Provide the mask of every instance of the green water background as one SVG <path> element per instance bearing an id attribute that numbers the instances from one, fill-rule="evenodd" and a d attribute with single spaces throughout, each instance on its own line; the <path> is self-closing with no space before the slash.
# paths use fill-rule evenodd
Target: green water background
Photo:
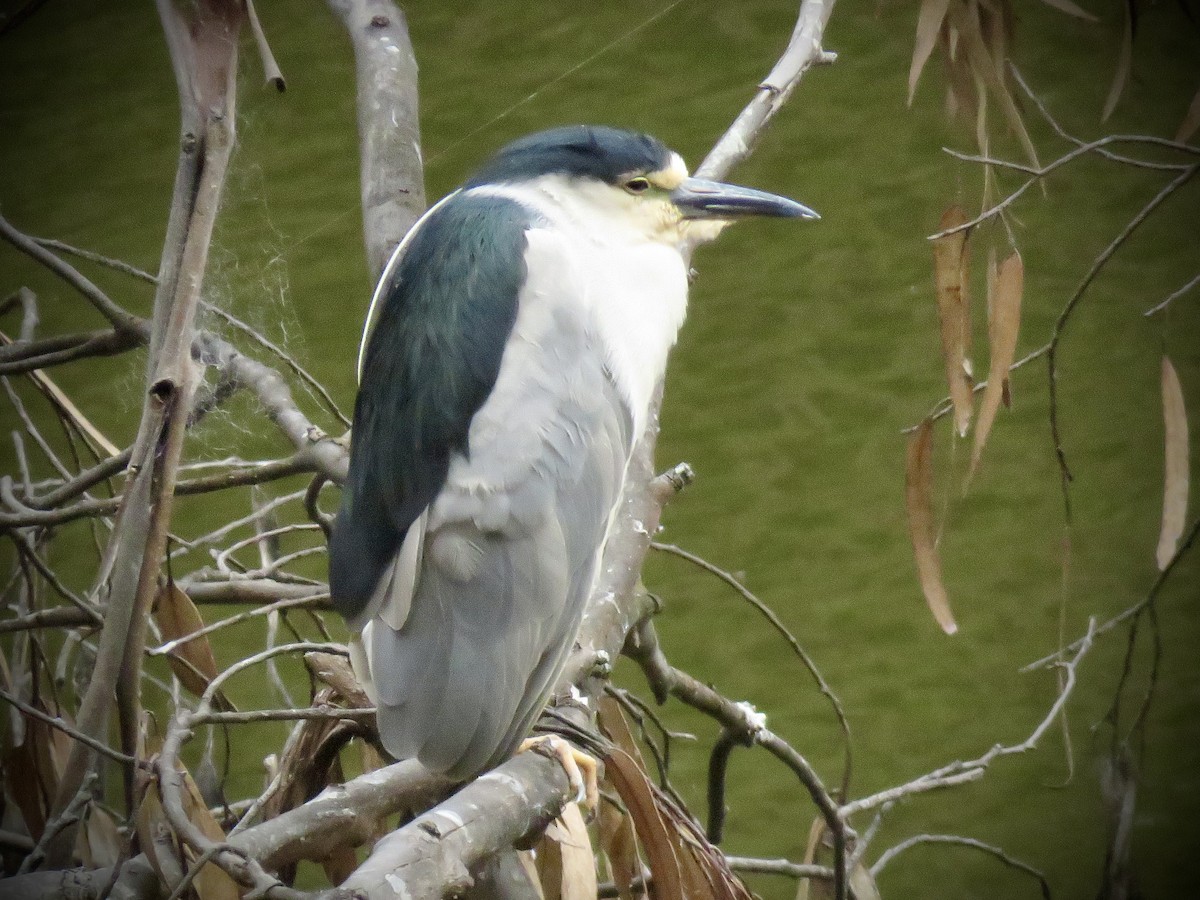
<path id="1" fill-rule="evenodd" d="M 737 228 L 699 255 L 689 319 L 670 364 L 659 463 L 691 462 L 700 478 L 667 512 L 664 536 L 741 575 L 796 633 L 845 703 L 854 732 L 854 793 L 860 796 L 1026 736 L 1054 699 L 1054 676 L 1017 669 L 1054 648 L 1063 601 L 1064 516 L 1048 427 L 1045 364 L 1034 363 L 1014 377 L 1015 407 L 1001 414 L 981 473 L 964 499 L 947 479 L 968 453 L 939 428 L 935 459 L 949 513 L 941 550 L 960 634 L 941 635 L 920 598 L 903 520 L 903 435 L 944 392 L 926 236 L 950 202 L 978 208 L 979 168 L 951 160 L 939 148 L 974 149 L 970 126 L 946 120 L 936 58 L 910 110 L 904 103 L 916 5 L 842 2 L 834 11 L 826 42 L 839 61 L 809 74 L 737 180 L 795 196 L 823 213 L 820 224 L 756 223 Z M 421 67 L 422 132 L 430 198 L 451 190 L 492 147 L 532 129 L 583 120 L 651 130 L 697 163 L 780 53 L 794 22 L 794 3 L 686 0 L 643 29 L 634 30 L 661 7 L 644 3 L 409 3 L 407 12 Z M 347 39 L 322 3 L 263 2 L 258 7 L 289 86 L 283 97 L 263 88 L 249 43 L 243 58 L 237 149 L 205 294 L 286 345 L 350 409 L 357 335 L 371 287 L 362 255 L 352 61 Z M 0 44 L 0 209 L 18 226 L 156 269 L 175 164 L 178 106 L 159 27 L 149 3 L 53 2 Z M 1069 636 L 1139 600 L 1153 581 L 1162 471 L 1159 359 L 1165 347 L 1182 377 L 1194 424 L 1200 416 L 1200 294 L 1180 298 L 1167 316 L 1146 320 L 1141 313 L 1197 273 L 1200 187 L 1193 182 L 1146 224 L 1088 292 L 1063 343 L 1061 388 L 1064 443 L 1076 475 L 1065 614 Z M 1110 634 L 1087 657 L 1070 711 L 1076 771 L 1069 785 L 1060 732 L 1053 728 L 1035 753 L 999 761 L 980 784 L 912 799 L 890 813 L 872 853 L 912 833 L 949 831 L 996 843 L 1045 871 L 1058 898 L 1095 896 L 1108 832 L 1100 785 L 1108 733 L 1102 725 L 1124 654 L 1123 631 Z M 1200 81 L 1200 33 L 1169 3 L 1143 9 L 1128 92 L 1107 126 L 1098 121 L 1119 45 L 1119 4 L 1092 2 L 1101 24 L 1088 25 L 1026 0 L 1019 3 L 1017 59 L 1050 108 L 1075 133 L 1173 133 Z M 675 560 L 651 559 L 645 580 L 667 603 L 658 626 L 671 661 L 756 707 L 834 784 L 842 750 L 833 714 L 784 644 L 730 590 Z M 1194 897 L 1200 869 L 1200 567 L 1192 555 L 1159 599 L 1163 653 L 1135 817 L 1134 858 L 1146 897 Z M 1163 176 L 1087 159 L 1063 171 L 1016 207 L 1015 235 L 1028 271 L 1020 353 L 1039 347 L 1091 260 L 1166 180 Z M 799 859 L 814 812 L 803 791 L 766 753 L 736 752 L 732 766 L 727 850 Z M 1037 897 L 1036 884 L 971 851 L 920 847 L 885 871 L 879 884 L 887 898 Z M 140 404 L 141 357 L 67 366 L 54 377 L 119 444 L 131 440 Z M 192 456 L 278 456 L 288 450 L 244 397 L 192 434 Z M 0 245 L 0 294 L 26 283 L 40 295 L 44 334 L 102 324 L 69 289 Z M 669 722 L 701 739 L 676 745 L 674 779 L 699 810 L 712 725 L 671 705 Z M 87 270 L 124 305 L 148 315 L 151 291 L 111 273 Z M 226 516 L 193 501 L 181 502 L 177 528 L 195 534 Z M 1045 161 L 1065 148 L 1030 110 L 1026 120 Z M 275 726 L 237 734 L 274 751 L 284 732 Z M 82 587 L 89 571 L 66 554 L 51 561 Z M 752 883 L 765 897 L 791 897 L 790 883 L 763 878 Z M 230 795 L 253 791 L 262 773 L 237 770 Z M 1145 689 L 1149 653 L 1137 653 L 1132 699 Z M 1015 141 L 996 128 L 995 152 L 1019 159 Z M 244 648 L 224 641 L 217 654 L 228 663 Z M 255 681 L 240 696 L 270 704 Z"/>

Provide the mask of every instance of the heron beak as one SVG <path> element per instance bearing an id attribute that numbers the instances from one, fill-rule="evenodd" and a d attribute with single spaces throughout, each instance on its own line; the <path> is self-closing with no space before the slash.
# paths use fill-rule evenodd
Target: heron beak
<path id="1" fill-rule="evenodd" d="M 755 216 L 815 219 L 821 218 L 815 211 L 789 198 L 750 188 L 700 178 L 688 177 L 669 196 L 685 219 L 732 219 Z"/>

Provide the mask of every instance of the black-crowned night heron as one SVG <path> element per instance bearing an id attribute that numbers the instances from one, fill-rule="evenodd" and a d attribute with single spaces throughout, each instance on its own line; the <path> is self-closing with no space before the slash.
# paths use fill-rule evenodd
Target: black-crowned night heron
<path id="1" fill-rule="evenodd" d="M 330 582 L 333 601 L 361 640 L 351 641 L 354 669 L 377 706 L 382 744 L 398 759 L 415 757 L 428 767 L 462 779 L 495 765 L 514 752 L 542 708 L 573 644 L 624 482 L 633 444 L 645 429 L 652 397 L 685 314 L 690 251 L 734 219 L 753 215 L 811 218 L 816 214 L 792 200 L 755 190 L 691 178 L 681 157 L 650 136 L 610 128 L 575 126 L 533 134 L 504 147 L 460 189 L 431 208 L 399 245 L 382 275 L 364 331 L 349 471 L 331 543 Z"/>

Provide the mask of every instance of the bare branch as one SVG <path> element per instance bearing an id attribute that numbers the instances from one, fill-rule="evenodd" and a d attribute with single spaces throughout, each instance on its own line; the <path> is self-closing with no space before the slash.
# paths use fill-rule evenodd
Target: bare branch
<path id="1" fill-rule="evenodd" d="M 30 236 L 32 240 L 42 247 L 77 257 L 123 273 L 132 277 L 152 284 L 157 282 L 157 277 L 125 261 L 109 257 L 93 251 L 77 247 L 56 239 L 34 237 Z"/>
<path id="2" fill-rule="evenodd" d="M 1146 311 L 1143 315 L 1150 316 L 1155 314 L 1166 308 L 1176 299 L 1185 294 L 1200 284 L 1200 274 L 1199 273 L 1181 287 L 1169 295 L 1162 301 Z"/>
<path id="3" fill-rule="evenodd" d="M 15 707 L 24 714 L 36 719 L 66 734 L 74 740 L 117 762 L 128 765 L 139 764 L 134 757 L 122 753 L 80 731 L 60 718 L 51 716 L 28 704 L 6 690 L 0 688 L 0 699 Z"/>
<path id="4" fill-rule="evenodd" d="M 844 759 L 841 795 L 845 796 L 849 790 L 849 785 L 852 768 L 852 741 L 850 727 L 842 703 L 827 682 L 808 653 L 770 607 L 766 604 L 729 572 L 675 545 L 653 542 L 651 548 L 682 558 L 715 576 L 736 591 L 759 612 L 786 641 L 812 677 L 821 694 L 829 701 L 838 720 L 844 740 Z"/>
<path id="5" fill-rule="evenodd" d="M 839 817 L 846 819 L 858 813 L 906 798 L 914 794 L 957 785 L 982 778 L 985 770 L 995 759 L 1005 756 L 1025 753 L 1035 748 L 1042 737 L 1058 718 L 1075 688 L 1078 665 L 1091 647 L 1096 633 L 1095 619 L 1091 619 L 1087 633 L 1072 658 L 1061 663 L 1064 675 L 1061 688 L 1048 712 L 1025 740 L 1015 745 L 997 744 L 978 758 L 967 761 L 956 761 L 907 783 L 843 805 L 838 811 Z"/>
<path id="6" fill-rule="evenodd" d="M 12 226 L 4 217 L 0 214 L 0 235 L 12 245 L 52 271 L 73 287 L 105 317 L 116 331 L 136 334 L 145 340 L 149 335 L 149 327 L 146 321 L 128 312 L 113 301 L 97 286 L 71 265 Z"/>
<path id="7" fill-rule="evenodd" d="M 1095 259 L 1087 272 L 1061 311 L 1053 329 L 1048 354 L 1049 417 L 1054 448 L 1060 471 L 1060 482 L 1067 521 L 1071 522 L 1071 508 L 1069 486 L 1073 476 L 1068 465 L 1062 439 L 1059 407 L 1057 353 L 1068 321 L 1094 279 L 1135 230 L 1164 202 L 1192 178 L 1200 169 L 1200 164 L 1194 164 L 1178 175 L 1154 196 Z"/>
<path id="8" fill-rule="evenodd" d="M 719 179 L 751 154 L 755 144 L 779 109 L 784 105 L 803 76 L 813 65 L 832 62 L 837 56 L 822 49 L 821 45 L 825 28 L 836 0 L 805 0 L 801 4 L 796 24 L 788 46 L 767 77 L 759 86 L 757 94 L 743 110 L 698 167 L 696 173 L 699 177 Z"/>
<path id="9" fill-rule="evenodd" d="M 1022 674 L 1041 668 L 1057 665 L 1063 654 L 1079 652 L 1091 638 L 1104 634 L 1126 621 L 1139 615 L 1147 608 L 1153 606 L 1161 590 L 1178 563 L 1190 549 L 1200 534 L 1200 519 L 1196 519 L 1181 539 L 1174 555 L 1163 570 L 1159 573 L 1147 594 L 1142 600 L 1119 613 L 1053 654 L 1044 657 L 1021 668 Z"/>
<path id="10" fill-rule="evenodd" d="M 1050 900 L 1051 893 L 1048 881 L 1041 871 L 1010 855 L 1000 848 L 975 839 L 956 835 L 938 834 L 920 834 L 911 837 L 885 851 L 870 868 L 872 877 L 876 877 L 895 858 L 913 847 L 924 844 L 935 844 L 964 846 L 979 850 L 997 859 L 1005 865 L 1026 873 L 1038 880 L 1043 898 Z"/>
<path id="11" fill-rule="evenodd" d="M 471 871 L 500 850 L 541 832 L 559 813 L 571 789 L 561 764 L 538 753 L 525 752 L 473 781 L 447 800 L 380 840 L 367 859 L 342 885 L 343 890 L 356 892 L 367 900 L 390 900 L 407 897 L 440 897 L 463 892 L 475 882 Z"/>
<path id="12" fill-rule="evenodd" d="M 362 204 L 368 268 L 374 278 L 378 280 L 391 253 L 426 208 L 418 115 L 417 66 L 403 13 L 389 0 L 329 0 L 330 7 L 338 14 L 351 39 L 355 57 L 361 163 Z"/>
<path id="13" fill-rule="evenodd" d="M 6 314 L 10 309 L 20 306 L 22 310 L 22 321 L 17 342 L 21 344 L 28 344 L 34 341 L 40 320 L 38 311 L 37 296 L 27 287 L 22 286 L 0 302 L 0 315 Z"/>
<path id="14" fill-rule="evenodd" d="M 816 878 L 829 880 L 833 878 L 833 869 L 820 865 L 796 863 L 786 859 L 766 859 L 726 855 L 726 862 L 733 871 L 761 874 L 776 874 L 797 879 L 804 878 Z"/>

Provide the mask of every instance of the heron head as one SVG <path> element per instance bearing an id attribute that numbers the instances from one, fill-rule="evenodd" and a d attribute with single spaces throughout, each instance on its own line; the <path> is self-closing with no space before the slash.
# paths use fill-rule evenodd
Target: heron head
<path id="1" fill-rule="evenodd" d="M 570 126 L 528 135 L 504 147 L 469 180 L 467 188 L 509 183 L 534 183 L 583 227 L 627 229 L 644 238 L 674 245 L 700 243 L 714 238 L 730 222 L 749 217 L 820 218 L 813 210 L 788 198 L 754 189 L 691 176 L 681 156 L 650 135 L 602 126 Z"/>

